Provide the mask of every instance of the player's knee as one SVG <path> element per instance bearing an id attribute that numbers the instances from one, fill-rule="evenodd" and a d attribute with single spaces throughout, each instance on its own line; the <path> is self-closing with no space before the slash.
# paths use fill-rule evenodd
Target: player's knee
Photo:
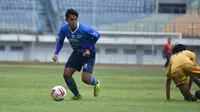
<path id="1" fill-rule="evenodd" d="M 82 82 L 86 83 L 84 84 L 89 84 L 89 82 L 87 78 L 86 77 L 82 77 Z"/>
<path id="2" fill-rule="evenodd" d="M 63 75 L 64 80 L 65 79 L 68 79 L 72 76 L 64 72 Z"/>
<path id="3" fill-rule="evenodd" d="M 84 84 L 89 84 L 90 82 L 89 81 L 89 77 L 86 77 L 88 76 L 83 74 L 82 77 L 82 82 L 86 83 Z"/>

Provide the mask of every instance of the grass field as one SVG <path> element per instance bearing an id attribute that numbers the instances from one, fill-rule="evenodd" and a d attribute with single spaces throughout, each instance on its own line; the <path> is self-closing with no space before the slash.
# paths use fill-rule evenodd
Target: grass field
<path id="1" fill-rule="evenodd" d="M 58 85 L 62 85 L 66 87 L 62 76 L 63 66 L 27 66 L 19 65 L 21 66 L 13 65 L 0 65 L 0 112 L 190 112 L 200 112 L 200 101 L 196 102 L 189 102 L 183 101 L 183 98 L 179 92 L 172 83 L 172 94 L 171 94 L 173 101 L 169 102 L 165 100 L 165 76 L 164 72 L 157 68 L 131 68 L 97 67 L 95 68 L 94 75 L 101 80 L 101 93 L 99 97 L 95 98 L 93 96 L 93 87 L 85 85 L 81 81 L 80 73 L 76 73 L 74 76 L 77 82 L 80 91 L 83 96 L 83 99 L 79 101 L 73 101 L 69 99 L 72 95 L 67 89 L 68 94 L 66 99 L 64 101 L 58 102 L 51 99 L 50 95 L 50 91 L 53 86 Z M 193 88 L 193 92 L 198 89 L 194 84 Z"/>

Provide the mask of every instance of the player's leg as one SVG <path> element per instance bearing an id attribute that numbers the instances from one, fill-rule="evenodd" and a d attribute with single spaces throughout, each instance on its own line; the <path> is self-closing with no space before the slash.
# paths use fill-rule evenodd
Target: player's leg
<path id="1" fill-rule="evenodd" d="M 94 60 L 90 59 L 88 60 L 87 60 L 83 66 L 82 81 L 86 84 L 90 85 L 94 85 L 98 84 L 98 80 L 93 76 L 92 75 L 94 64 Z"/>
<path id="2" fill-rule="evenodd" d="M 184 96 L 185 100 L 191 100 L 191 95 L 189 87 L 188 83 L 187 85 L 188 80 L 187 76 L 184 71 L 184 66 L 181 66 L 177 68 L 176 69 L 173 74 L 173 78 L 172 78 L 174 82 L 179 89 L 182 95 Z"/>
<path id="3" fill-rule="evenodd" d="M 185 100 L 190 101 L 192 100 L 192 95 L 190 91 L 189 86 L 189 85 L 185 83 L 178 86 L 178 87 L 182 95 L 184 96 Z"/>
<path id="4" fill-rule="evenodd" d="M 186 77 L 182 77 L 182 78 L 177 76 L 172 78 L 174 79 L 173 80 L 179 89 L 185 100 L 190 101 L 195 101 L 198 99 L 193 96 L 192 95 L 190 91 L 189 86 L 187 83 Z"/>
<path id="5" fill-rule="evenodd" d="M 63 77 L 69 89 L 74 95 L 75 96 L 79 96 L 80 95 L 78 90 L 77 87 L 76 83 L 73 77 L 72 76 L 76 70 L 72 68 L 65 68 L 64 72 Z"/>
<path id="6" fill-rule="evenodd" d="M 93 57 L 88 58 L 85 60 L 85 64 L 83 66 L 82 81 L 86 84 L 95 86 L 94 87 L 94 96 L 97 97 L 99 95 L 100 91 L 100 81 L 93 76 L 92 75 L 93 70 L 95 62 L 95 56 Z"/>
<path id="7" fill-rule="evenodd" d="M 184 67 L 185 71 L 187 74 L 187 75 L 191 76 L 195 76 L 200 77 L 200 67 L 198 66 L 197 66 L 190 64 L 185 64 Z"/>
<path id="8" fill-rule="evenodd" d="M 194 77 L 193 80 L 193 81 L 200 89 L 200 79 L 198 77 Z"/>
<path id="9" fill-rule="evenodd" d="M 167 68 L 169 64 L 170 58 L 169 56 L 166 56 L 166 62 L 164 66 L 166 68 Z"/>
<path id="10" fill-rule="evenodd" d="M 176 69 L 176 70 L 175 74 L 173 74 L 175 77 L 173 79 L 179 89 L 183 96 L 184 96 L 185 100 L 190 101 L 196 101 L 197 99 L 194 94 L 193 96 L 190 91 L 189 84 L 187 84 L 188 80 L 187 78 L 189 73 L 191 76 L 191 72 L 187 72 L 190 70 L 188 70 L 189 68 L 187 64 L 185 65 L 183 65 Z"/>
<path id="11" fill-rule="evenodd" d="M 86 84 L 95 86 L 94 87 L 94 96 L 97 97 L 99 95 L 100 91 L 100 81 L 93 76 L 92 75 L 92 74 L 87 72 L 83 72 L 82 75 L 82 81 Z"/>
<path id="12" fill-rule="evenodd" d="M 186 64 L 184 65 L 185 67 L 184 68 L 187 75 L 190 76 L 194 76 L 193 80 L 195 84 L 199 87 L 200 87 L 200 79 L 199 81 L 200 73 L 200 67 L 198 66 L 197 66 L 190 64 Z"/>
<path id="13" fill-rule="evenodd" d="M 63 76 L 66 83 L 71 92 L 73 93 L 75 97 L 72 98 L 75 99 L 79 99 L 81 97 L 77 88 L 76 82 L 75 81 L 73 77 L 71 76 L 73 75 L 75 71 L 80 71 L 81 69 L 81 64 L 78 62 L 80 62 L 79 58 L 80 59 L 78 55 L 74 52 L 73 52 L 69 58 L 65 66 L 64 72 Z"/>

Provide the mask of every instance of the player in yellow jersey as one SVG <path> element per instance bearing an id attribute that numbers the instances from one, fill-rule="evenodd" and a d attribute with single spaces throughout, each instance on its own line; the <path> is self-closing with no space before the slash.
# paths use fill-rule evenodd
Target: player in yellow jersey
<path id="1" fill-rule="evenodd" d="M 200 77 L 200 68 L 196 63 L 196 56 L 194 52 L 187 50 L 186 51 L 186 46 L 181 44 L 176 44 L 178 45 L 175 45 L 172 51 L 173 55 L 170 60 L 169 66 L 168 69 L 166 76 L 167 76 L 166 85 L 166 94 L 167 100 L 171 100 L 170 95 L 170 90 L 171 80 L 173 80 L 176 85 L 179 89 L 182 94 L 187 101 L 196 101 L 198 97 L 199 99 L 200 97 L 200 91 L 196 91 L 195 95 L 192 95 L 190 91 L 190 90 L 193 80 L 197 81 L 196 85 L 197 83 L 198 85 L 199 81 L 197 77 Z M 188 82 L 188 76 L 190 76 L 189 85 Z"/>

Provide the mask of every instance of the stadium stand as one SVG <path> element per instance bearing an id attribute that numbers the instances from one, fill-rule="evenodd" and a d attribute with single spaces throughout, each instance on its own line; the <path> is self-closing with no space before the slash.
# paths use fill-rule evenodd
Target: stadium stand
<path id="1" fill-rule="evenodd" d="M 190 36 L 188 37 L 194 36 L 198 36 L 199 38 L 200 34 L 200 16 L 197 14 L 188 14 L 184 15 L 178 18 L 173 22 L 169 24 L 168 23 L 166 27 L 161 30 L 164 32 L 181 32 L 186 36 Z"/>
<path id="2" fill-rule="evenodd" d="M 55 11 L 56 12 L 61 12 L 56 16 L 60 16 L 60 21 L 61 21 L 58 26 L 59 26 L 64 23 L 64 14 L 67 8 L 75 8 L 79 13 L 80 11 L 80 15 L 79 19 L 81 23 L 88 24 L 98 29 L 100 27 L 103 25 L 109 25 L 115 23 L 121 23 L 129 21 L 133 21 L 137 19 L 140 19 L 151 15 L 154 10 L 155 6 L 155 0 L 150 1 L 148 0 L 135 0 L 131 1 L 123 0 L 114 0 L 110 1 L 104 0 L 93 0 L 95 1 L 89 0 L 83 0 L 85 1 L 79 0 L 72 0 L 74 1 L 68 0 L 57 0 L 57 3 L 53 0 L 49 0 L 51 1 L 51 4 L 58 4 L 56 5 L 54 5 L 53 8 Z M 57 30 L 59 30 L 57 26 Z"/>
<path id="3" fill-rule="evenodd" d="M 79 19 L 81 23 L 89 24 L 94 27 L 98 28 L 103 25 L 117 23 L 124 23 L 128 21 L 133 21 L 150 15 L 155 9 L 155 0 L 134 0 L 130 1 L 124 0 L 114 0 L 110 1 L 104 0 L 66 0 L 56 0 L 58 1 L 52 0 L 0 0 L 0 33 L 7 33 L 11 32 L 18 33 L 35 33 L 46 32 L 55 33 L 64 22 L 65 24 L 64 15 L 66 9 L 71 8 L 75 8 L 81 14 Z"/>
<path id="4" fill-rule="evenodd" d="M 0 29 L 1 33 L 13 33 L 11 32 L 20 33 L 29 33 L 46 32 L 50 31 L 48 25 L 48 19 L 46 16 L 44 4 L 44 1 L 42 0 L 0 0 Z"/>
<path id="5" fill-rule="evenodd" d="M 110 30 L 125 31 L 129 31 L 146 32 L 160 32 L 162 29 L 167 24 L 178 17 L 180 16 L 178 15 L 162 14 L 149 14 L 151 15 L 144 17 L 145 16 L 141 16 L 141 18 L 134 21 L 129 21 L 126 23 L 116 23 L 109 25 L 102 25 L 100 28 L 100 30 Z M 145 15 L 147 15 L 146 13 Z M 114 28 L 116 29 L 113 29 Z"/>
<path id="6" fill-rule="evenodd" d="M 183 15 L 176 19 L 170 22 L 163 28 L 162 29 L 163 32 L 179 32 L 184 33 L 182 34 L 186 37 L 200 37 L 200 16 L 197 11 L 196 9 L 198 9 L 198 0 L 189 0 L 188 3 L 192 5 L 188 6 L 187 13 L 188 14 Z"/>
<path id="7" fill-rule="evenodd" d="M 0 0 L 0 33 L 53 33 L 55 34 L 59 29 L 61 25 L 65 23 L 65 19 L 64 15 L 65 11 L 69 8 L 75 8 L 79 13 L 79 21 L 82 23 L 87 24 L 98 30 L 103 31 L 125 31 L 148 32 L 182 32 L 186 36 L 199 36 L 199 18 L 195 9 L 198 7 L 198 0 L 188 0 L 189 5 L 187 9 L 187 15 L 163 14 L 158 14 L 154 13 L 156 8 L 156 0 Z M 188 18 L 192 19 L 192 23 L 191 21 L 187 22 Z M 189 16 L 193 13 L 192 17 Z"/>

